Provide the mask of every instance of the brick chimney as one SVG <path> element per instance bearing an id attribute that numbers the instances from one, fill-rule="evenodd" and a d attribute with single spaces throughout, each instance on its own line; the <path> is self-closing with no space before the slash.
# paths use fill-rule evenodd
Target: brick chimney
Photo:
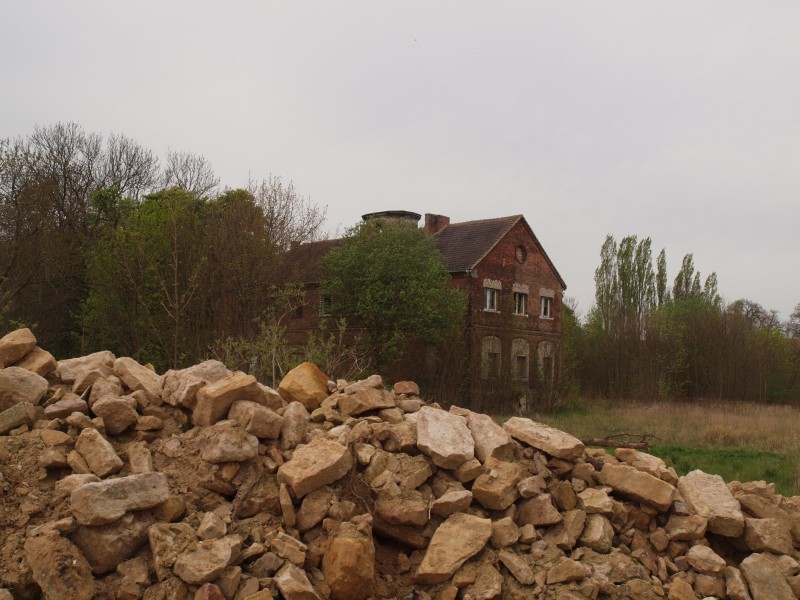
<path id="1" fill-rule="evenodd" d="M 450 219 L 448 216 L 426 213 L 425 216 L 425 230 L 427 234 L 432 235 L 441 231 L 450 224 Z"/>

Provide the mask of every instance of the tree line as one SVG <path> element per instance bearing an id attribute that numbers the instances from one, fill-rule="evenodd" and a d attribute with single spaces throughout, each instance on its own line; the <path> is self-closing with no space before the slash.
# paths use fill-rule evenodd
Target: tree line
<path id="1" fill-rule="evenodd" d="M 800 398 L 800 303 L 785 324 L 776 313 L 747 298 L 726 303 L 719 295 L 716 273 L 712 273 L 704 279 L 695 267 L 693 254 L 684 255 L 679 271 L 670 284 L 667 274 L 667 258 L 663 249 L 654 261 L 651 239 L 628 235 L 619 242 L 609 235 L 601 248 L 599 265 L 595 272 L 595 305 L 582 321 L 568 306 L 564 324 L 564 392 L 590 397 L 631 398 L 710 398 L 764 401 L 788 401 Z"/>
<path id="2" fill-rule="evenodd" d="M 86 132 L 76 123 L 62 123 L 36 128 L 31 135 L 0 141 L 0 330 L 31 325 L 41 343 L 59 357 L 78 355 L 106 347 L 162 369 L 183 366 L 208 356 L 227 339 L 248 336 L 272 294 L 272 282 L 277 258 L 292 242 L 320 239 L 326 210 L 274 175 L 236 189 L 220 189 L 219 180 L 206 158 L 187 152 L 168 151 L 162 162 L 155 153 L 122 134 L 103 136 Z"/>

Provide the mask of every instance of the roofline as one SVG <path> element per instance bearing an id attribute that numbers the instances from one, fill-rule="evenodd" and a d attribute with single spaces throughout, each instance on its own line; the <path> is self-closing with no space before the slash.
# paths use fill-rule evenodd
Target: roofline
<path id="1" fill-rule="evenodd" d="M 451 273 L 468 273 L 478 265 L 497 245 L 513 227 L 522 221 L 550 267 L 558 279 L 561 285 L 563 290 L 567 290 L 567 285 L 550 258 L 522 213 L 509 216 L 514 219 L 511 223 L 498 237 L 487 250 L 466 270 L 452 271 L 448 271 Z M 455 226 L 467 224 L 476 221 L 464 221 L 466 222 L 453 223 L 449 226 Z M 504 219 L 510 217 L 498 217 L 497 220 Z M 481 219 L 480 221 L 485 221 L 485 219 Z"/>

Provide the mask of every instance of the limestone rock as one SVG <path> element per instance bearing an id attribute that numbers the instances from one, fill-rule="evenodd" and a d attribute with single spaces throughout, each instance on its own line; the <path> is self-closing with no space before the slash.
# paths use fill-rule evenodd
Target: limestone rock
<path id="1" fill-rule="evenodd" d="M 695 470 L 680 478 L 678 484 L 678 488 L 686 503 L 693 509 L 696 514 L 706 518 L 708 522 L 708 531 L 729 537 L 740 537 L 744 531 L 744 516 L 741 511 L 741 507 L 729 490 L 722 477 L 705 473 L 699 470 Z"/>
<path id="2" fill-rule="evenodd" d="M 224 522 L 219 516 L 212 512 L 205 512 L 197 529 L 197 535 L 202 540 L 218 539 L 226 535 L 227 531 L 227 528 Z"/>
<path id="3" fill-rule="evenodd" d="M 281 594 L 284 600 L 323 600 L 317 592 L 311 584 L 304 571 L 300 569 L 290 562 L 286 562 L 282 568 L 278 571 L 273 579 Z"/>
<path id="4" fill-rule="evenodd" d="M 456 512 L 465 512 L 469 507 L 473 498 L 472 492 L 468 490 L 454 490 L 445 493 L 431 504 L 431 512 L 436 515 L 445 518 Z"/>
<path id="5" fill-rule="evenodd" d="M 705 536 L 708 522 L 706 518 L 698 515 L 689 515 L 687 516 L 671 515 L 665 527 L 666 532 L 672 541 L 693 541 L 703 539 Z"/>
<path id="6" fill-rule="evenodd" d="M 586 519 L 586 523 L 582 533 L 579 539 L 581 545 L 586 546 L 597 552 L 605 554 L 609 553 L 612 547 L 614 532 L 613 528 L 609 520 L 604 516 L 600 514 L 589 514 Z"/>
<path id="7" fill-rule="evenodd" d="M 743 560 L 740 565 L 741 572 L 746 580 L 753 600 L 796 600 L 795 596 L 783 575 L 772 560 L 766 554 L 754 553 Z"/>
<path id="8" fill-rule="evenodd" d="M 123 467 L 123 462 L 119 457 L 113 447 L 96 429 L 91 428 L 87 428 L 82 430 L 75 444 L 75 450 L 83 457 L 91 471 L 101 478 L 117 472 Z"/>
<path id="9" fill-rule="evenodd" d="M 613 504 L 611 499 L 605 491 L 594 488 L 589 488 L 577 494 L 578 500 L 578 507 L 582 509 L 588 514 L 599 514 L 610 515 L 613 511 Z"/>
<path id="10" fill-rule="evenodd" d="M 300 532 L 304 532 L 320 524 L 327 515 L 334 496 L 332 491 L 327 486 L 323 486 L 307 494 L 303 499 L 300 508 L 296 514 L 296 527 Z"/>
<path id="11" fill-rule="evenodd" d="M 20 402 L 0 412 L 0 435 L 4 435 L 10 431 L 24 425 L 31 426 L 36 420 L 38 415 L 44 412 L 41 408 L 27 402 Z"/>
<path id="12" fill-rule="evenodd" d="M 563 514 L 561 522 L 548 532 L 545 538 L 549 543 L 553 544 L 565 552 L 572 549 L 581 535 L 584 529 L 586 521 L 586 513 L 579 509 L 574 509 Z"/>
<path id="13" fill-rule="evenodd" d="M 254 436 L 247 433 L 233 421 L 220 421 L 209 427 L 203 429 L 199 436 L 201 443 L 200 455 L 202 459 L 210 463 L 221 463 L 245 461 L 255 457 L 258 453 L 258 439 Z"/>
<path id="14" fill-rule="evenodd" d="M 263 394 L 254 376 L 237 371 L 199 389 L 196 395 L 196 403 L 192 416 L 192 420 L 195 425 L 207 426 L 212 425 L 227 415 L 230 408 L 234 401 L 241 400 L 258 401 Z"/>
<path id="15" fill-rule="evenodd" d="M 95 402 L 92 406 L 92 412 L 96 415 L 103 418 L 107 432 L 112 435 L 117 435 L 136 424 L 139 417 L 136 409 L 137 405 L 136 401 L 129 396 L 123 396 L 119 397 L 105 397 Z"/>
<path id="16" fill-rule="evenodd" d="M 393 389 L 394 393 L 400 395 L 415 396 L 419 396 L 420 392 L 418 384 L 412 381 L 399 381 L 394 384 Z M 416 412 L 414 411 L 405 411 L 408 412 Z"/>
<path id="17" fill-rule="evenodd" d="M 270 546 L 276 555 L 293 563 L 299 566 L 304 565 L 308 547 L 300 541 L 284 533 L 280 532 L 270 542 Z"/>
<path id="18" fill-rule="evenodd" d="M 726 586 L 726 592 L 729 600 L 752 600 L 746 583 L 740 570 L 729 566 L 724 569 L 724 574 Z"/>
<path id="19" fill-rule="evenodd" d="M 90 566 L 78 548 L 68 540 L 54 532 L 50 534 L 29 538 L 24 545 L 26 559 L 31 568 L 33 579 L 41 590 L 45 600 L 60 600 L 68 598 L 72 600 L 90 600 L 95 597 L 96 589 Z"/>
<path id="20" fill-rule="evenodd" d="M 174 564 L 174 573 L 188 584 L 198 585 L 215 580 L 238 555 L 242 542 L 242 538 L 236 534 L 217 539 L 196 542 L 190 545 L 181 553 L 177 557 Z"/>
<path id="21" fill-rule="evenodd" d="M 168 499 L 169 491 L 166 477 L 160 472 L 138 474 L 81 485 L 70 494 L 70 503 L 73 514 L 78 522 L 83 525 L 102 525 L 110 523 L 120 518 L 127 512 L 153 508 Z"/>
<path id="22" fill-rule="evenodd" d="M 285 410 L 283 416 L 280 435 L 280 448 L 283 450 L 290 450 L 303 441 L 306 432 L 308 427 L 310 416 L 305 407 L 299 402 L 291 402 Z"/>
<path id="23" fill-rule="evenodd" d="M 647 503 L 662 511 L 668 510 L 675 496 L 676 491 L 674 487 L 662 480 L 628 465 L 618 465 L 604 464 L 599 474 L 599 480 L 621 494 L 642 502 Z"/>
<path id="24" fill-rule="evenodd" d="M 25 369 L 43 377 L 48 375 L 57 369 L 58 364 L 52 354 L 37 346 L 30 351 L 25 357 L 15 363 L 14 366 Z"/>
<path id="25" fill-rule="evenodd" d="M 427 500 L 416 490 L 398 490 L 394 493 L 384 490 L 379 493 L 375 506 L 377 514 L 391 524 L 402 525 L 424 526 L 428 521 L 429 507 Z"/>
<path id="26" fill-rule="evenodd" d="M 26 369 L 14 366 L 0 369 L 0 411 L 3 411 L 23 401 L 37 406 L 47 392 L 48 384 L 46 379 Z"/>
<path id="27" fill-rule="evenodd" d="M 417 446 L 424 453 L 430 457 L 437 466 L 447 469 L 453 469 L 474 458 L 474 442 L 464 418 L 445 411 L 427 406 L 423 406 L 417 414 Z"/>
<path id="28" fill-rule="evenodd" d="M 268 439 L 277 439 L 280 435 L 282 425 L 284 418 L 272 410 L 255 402 L 249 401 L 235 401 L 232 405 L 228 414 L 228 418 L 235 421 L 248 432 L 259 438 Z"/>
<path id="29" fill-rule="evenodd" d="M 119 564 L 134 555 L 147 541 L 148 528 L 155 522 L 153 516 L 148 510 L 137 513 L 127 514 L 115 522 L 108 525 L 96 526 L 78 526 L 71 536 L 71 540 L 81 551 L 91 566 L 94 574 L 103 574 L 116 569 Z"/>
<path id="30" fill-rule="evenodd" d="M 534 572 L 528 563 L 520 556 L 507 550 L 501 550 L 498 555 L 498 558 L 520 584 L 525 585 L 532 585 L 535 581 Z"/>
<path id="31" fill-rule="evenodd" d="M 501 597 L 502 591 L 503 577 L 492 564 L 484 563 L 479 566 L 476 575 L 475 582 L 467 587 L 464 593 L 464 600 L 490 600 Z"/>
<path id="32" fill-rule="evenodd" d="M 162 404 L 160 393 L 160 376 L 150 369 L 140 364 L 130 357 L 120 357 L 114 363 L 114 371 L 122 382 L 132 391 L 143 391 L 149 402 L 158 405 Z"/>
<path id="33" fill-rule="evenodd" d="M 534 448 L 541 450 L 554 457 L 569 460 L 575 460 L 583 454 L 584 444 L 576 438 L 566 433 L 546 425 L 538 423 L 526 418 L 513 417 L 503 424 L 503 429 L 513 438 L 523 442 Z"/>
<path id="34" fill-rule="evenodd" d="M 725 561 L 708 546 L 700 545 L 695 545 L 690 548 L 686 555 L 688 563 L 697 571 L 704 574 L 719 575 L 724 571 L 726 565 Z"/>
<path id="35" fill-rule="evenodd" d="M 586 577 L 589 573 L 588 569 L 578 561 L 566 559 L 561 562 L 550 569 L 547 573 L 547 577 L 546 581 L 548 585 L 577 581 Z"/>
<path id="36" fill-rule="evenodd" d="M 437 528 L 430 542 L 423 560 L 418 569 L 415 578 L 418 583 L 427 584 L 441 583 L 448 580 L 464 562 L 482 550 L 490 538 L 492 531 L 491 520 L 462 513 L 455 513 Z"/>
<path id="37" fill-rule="evenodd" d="M 0 369 L 14 364 L 22 359 L 36 347 L 36 339 L 32 332 L 27 328 L 22 328 L 11 332 L 0 338 Z"/>
<path id="38" fill-rule="evenodd" d="M 321 371 L 317 366 L 309 362 L 303 362 L 285 375 L 280 384 L 277 391 L 286 402 L 299 402 L 309 411 L 315 410 L 328 395 L 328 376 Z"/>
<path id="39" fill-rule="evenodd" d="M 473 438 L 475 456 L 483 463 L 490 457 L 509 461 L 513 456 L 515 445 L 509 434 L 488 415 L 468 411 L 467 417 L 467 425 Z"/>
<path id="40" fill-rule="evenodd" d="M 338 403 L 339 409 L 343 414 L 353 416 L 359 415 L 369 411 L 387 409 L 395 407 L 395 402 L 393 394 L 382 389 L 376 389 L 370 387 L 361 389 L 350 395 L 346 395 L 339 397 Z"/>
<path id="41" fill-rule="evenodd" d="M 541 494 L 539 495 L 519 502 L 516 517 L 517 524 L 521 527 L 527 524 L 533 525 L 534 527 L 554 525 L 562 521 L 563 517 L 553 505 L 550 494 Z"/>
<path id="42" fill-rule="evenodd" d="M 89 410 L 87 402 L 77 396 L 73 396 L 65 398 L 45 407 L 44 411 L 45 419 L 52 420 L 50 419 L 65 418 L 75 412 L 88 414 Z"/>
<path id="43" fill-rule="evenodd" d="M 161 395 L 164 402 L 173 406 L 181 406 L 191 410 L 195 408 L 197 392 L 203 387 L 227 377 L 230 373 L 222 362 L 215 360 L 209 360 L 182 370 L 169 370 L 163 376 L 161 382 Z"/>
<path id="44" fill-rule="evenodd" d="M 153 563 L 158 579 L 163 580 L 172 574 L 172 569 L 178 556 L 182 554 L 190 545 L 197 541 L 194 529 L 186 523 L 157 523 L 149 527 L 148 532 L 149 544 L 153 558 Z"/>
<path id="45" fill-rule="evenodd" d="M 372 588 L 375 575 L 375 547 L 371 537 L 363 532 L 355 525 L 351 523 L 343 523 L 337 535 L 330 540 L 322 562 L 322 569 L 333 600 L 366 600 L 372 593 Z"/>
<path id="46" fill-rule="evenodd" d="M 748 547 L 755 552 L 771 552 L 777 554 L 792 555 L 793 545 L 791 534 L 784 520 L 769 518 L 745 518 L 745 530 L 743 538 Z"/>
<path id="47" fill-rule="evenodd" d="M 492 522 L 492 527 L 491 544 L 496 548 L 503 548 L 515 544 L 519 539 L 521 535 L 519 529 L 511 517 L 506 517 Z"/>
<path id="48" fill-rule="evenodd" d="M 348 473 L 353 465 L 353 459 L 347 447 L 330 440 L 319 438 L 306 445 L 298 447 L 295 451 L 291 460 L 283 464 L 278 470 L 278 481 L 287 484 L 297 498 L 301 498 L 310 492 L 322 486 L 335 482 Z"/>
<path id="49" fill-rule="evenodd" d="M 64 383 L 73 384 L 82 371 L 91 369 L 94 365 L 101 364 L 112 367 L 116 358 L 110 351 L 101 351 L 84 356 L 70 359 L 65 359 L 58 362 L 58 367 L 56 370 L 56 376 Z"/>
<path id="50" fill-rule="evenodd" d="M 484 464 L 486 471 L 475 480 L 472 486 L 472 492 L 475 499 L 486 508 L 493 510 L 504 510 L 513 504 L 519 496 L 517 485 L 527 473 L 523 466 L 519 463 L 502 461 L 489 457 Z"/>

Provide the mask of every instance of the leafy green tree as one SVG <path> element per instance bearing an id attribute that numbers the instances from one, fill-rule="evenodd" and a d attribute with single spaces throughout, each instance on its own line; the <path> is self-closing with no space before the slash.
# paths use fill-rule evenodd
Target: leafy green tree
<path id="1" fill-rule="evenodd" d="M 346 318 L 357 327 L 363 328 L 363 339 L 378 371 L 386 374 L 400 357 L 407 343 L 414 339 L 436 343 L 446 334 L 455 330 L 463 321 L 466 304 L 463 293 L 450 287 L 450 277 L 432 238 L 414 225 L 371 221 L 361 224 L 348 231 L 341 245 L 331 250 L 321 263 L 321 293 L 323 298 L 330 299 L 332 315 Z"/>

